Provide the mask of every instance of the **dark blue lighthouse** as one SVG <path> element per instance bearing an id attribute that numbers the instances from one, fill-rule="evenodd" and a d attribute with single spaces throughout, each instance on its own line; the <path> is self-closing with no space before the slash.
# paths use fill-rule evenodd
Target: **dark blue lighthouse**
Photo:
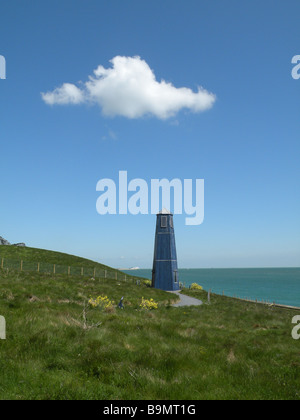
<path id="1" fill-rule="evenodd" d="M 179 290 L 178 268 L 173 219 L 173 215 L 168 210 L 164 209 L 159 213 L 157 215 L 156 231 L 155 240 L 154 258 L 152 276 L 152 287 L 163 290 L 170 291 Z"/>

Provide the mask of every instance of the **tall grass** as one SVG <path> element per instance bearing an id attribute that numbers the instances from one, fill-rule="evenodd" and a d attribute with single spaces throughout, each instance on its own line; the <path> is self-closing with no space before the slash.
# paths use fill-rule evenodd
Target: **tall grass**
<path id="1" fill-rule="evenodd" d="M 250 399 L 299 399 L 300 369 L 299 355 L 300 343 L 291 339 L 292 311 L 268 307 L 212 295 L 211 304 L 207 305 L 205 292 L 200 291 L 186 292 L 205 301 L 203 306 L 175 308 L 171 306 L 174 295 L 144 286 L 104 279 L 92 280 L 89 276 L 82 279 L 60 275 L 55 276 L 35 273 L 20 273 L 0 271 L 0 314 L 7 318 L 7 341 L 0 341 L 0 399 Z M 104 294 L 117 303 L 123 295 L 125 310 L 115 309 L 111 314 L 101 310 L 91 310 L 88 314 L 88 322 L 100 325 L 96 328 L 84 329 L 82 314 L 85 302 L 91 297 L 95 297 Z M 142 311 L 139 305 L 143 297 L 158 302 L 158 310 Z"/>
<path id="2" fill-rule="evenodd" d="M 110 278 L 114 278 L 117 280 L 128 280 L 135 281 L 139 279 L 133 276 L 129 276 L 120 271 L 96 262 L 86 259 L 66 254 L 39 249 L 10 246 L 0 246 L 0 268 L 2 269 L 29 272 L 34 272 L 50 274 L 64 274 L 76 276 L 88 276 Z"/>

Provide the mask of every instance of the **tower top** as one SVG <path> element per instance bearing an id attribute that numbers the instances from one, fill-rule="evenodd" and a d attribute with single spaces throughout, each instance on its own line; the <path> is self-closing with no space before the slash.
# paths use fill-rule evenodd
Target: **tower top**
<path id="1" fill-rule="evenodd" d="M 160 215 L 172 215 L 172 213 L 168 210 L 165 208 L 164 208 L 157 214 Z"/>

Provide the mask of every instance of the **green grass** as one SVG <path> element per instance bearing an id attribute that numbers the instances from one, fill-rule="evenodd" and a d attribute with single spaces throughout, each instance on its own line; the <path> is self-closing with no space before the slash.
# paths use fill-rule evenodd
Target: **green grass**
<path id="1" fill-rule="evenodd" d="M 0 258 L 19 261 L 22 260 L 29 262 L 34 262 L 36 263 L 41 262 L 49 264 L 52 264 L 68 266 L 73 266 L 89 268 L 93 268 L 95 267 L 103 269 L 108 269 L 113 270 L 113 269 L 102 264 L 83 258 L 71 255 L 58 252 L 40 249 L 26 247 L 6 246 L 0 246 Z"/>
<path id="2" fill-rule="evenodd" d="M 291 336 L 293 311 L 240 301 L 224 297 L 213 295 L 210 306 L 206 302 L 206 292 L 190 291 L 185 292 L 204 301 L 204 306 L 175 308 L 171 306 L 173 295 L 141 285 L 105 279 L 93 280 L 89 277 L 82 278 L 34 273 L 21 273 L 5 270 L 0 272 L 0 314 L 5 316 L 7 324 L 7 340 L 0 341 L 0 399 L 184 399 L 300 399 L 300 341 L 294 341 Z M 95 297 L 103 293 L 116 302 L 124 295 L 125 310 L 116 309 L 112 314 L 95 309 L 88 314 L 89 324 L 101 322 L 98 328 L 84 330 L 82 314 L 84 302 L 91 296 Z M 151 298 L 160 303 L 156 311 L 143 311 L 138 307 L 142 297 Z M 64 256 L 66 265 L 71 264 L 70 260 Z"/>
<path id="3" fill-rule="evenodd" d="M 83 258 L 58 252 L 32 248 L 26 247 L 4 246 L 0 246 L 0 260 L 1 266 L 10 270 L 20 270 L 22 260 L 22 270 L 28 272 L 28 271 L 46 273 L 53 273 L 55 269 L 56 274 L 68 274 L 70 266 L 70 273 L 74 275 L 81 275 L 82 271 L 87 275 L 101 277 L 105 277 L 105 270 L 107 278 L 114 278 L 116 274 L 120 277 L 126 276 L 118 270 L 112 268 L 102 264 Z"/>

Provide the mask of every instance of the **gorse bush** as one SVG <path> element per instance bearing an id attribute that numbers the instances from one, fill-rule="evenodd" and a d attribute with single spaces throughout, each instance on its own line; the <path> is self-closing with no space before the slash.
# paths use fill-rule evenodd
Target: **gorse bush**
<path id="1" fill-rule="evenodd" d="M 94 299 L 92 298 L 89 299 L 88 304 L 93 308 L 98 308 L 103 310 L 106 312 L 112 312 L 114 309 L 115 302 L 111 300 L 106 296 L 102 295 L 103 296 L 98 296 L 98 297 Z"/>
<path id="2" fill-rule="evenodd" d="M 190 287 L 190 289 L 195 290 L 203 290 L 203 287 L 196 283 L 192 283 Z"/>
<path id="3" fill-rule="evenodd" d="M 151 280 L 143 280 L 142 279 L 141 284 L 146 286 L 148 287 L 151 287 L 152 285 L 152 284 Z"/>
<path id="4" fill-rule="evenodd" d="M 152 299 L 154 298 L 148 299 L 144 299 L 146 298 L 142 297 L 142 301 L 140 305 L 139 306 L 143 309 L 148 310 L 157 309 L 158 307 L 158 303 L 157 303 Z"/>

